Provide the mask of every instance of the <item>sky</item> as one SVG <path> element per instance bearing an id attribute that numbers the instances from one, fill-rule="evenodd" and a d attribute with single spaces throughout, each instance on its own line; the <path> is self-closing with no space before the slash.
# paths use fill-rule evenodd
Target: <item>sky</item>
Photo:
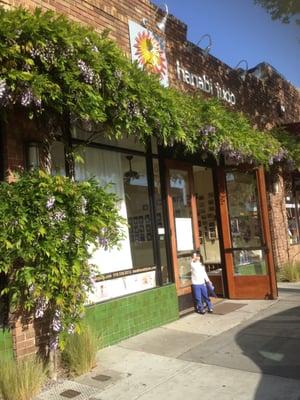
<path id="1" fill-rule="evenodd" d="M 270 16 L 265 9 L 254 4 L 254 0 L 166 0 L 170 13 L 188 25 L 188 40 L 196 44 L 203 34 L 210 34 L 212 41 L 212 47 L 210 53 L 233 68 L 243 59 L 247 61 L 249 69 L 261 62 L 267 62 L 277 69 L 283 76 L 295 86 L 300 88 L 300 27 L 294 23 L 286 24 L 272 20 Z M 199 46 L 205 48 L 208 44 L 208 39 L 204 37 Z M 153 3 L 163 8 L 164 2 L 153 0 Z M 245 63 L 241 63 L 240 67 L 245 68 Z"/>

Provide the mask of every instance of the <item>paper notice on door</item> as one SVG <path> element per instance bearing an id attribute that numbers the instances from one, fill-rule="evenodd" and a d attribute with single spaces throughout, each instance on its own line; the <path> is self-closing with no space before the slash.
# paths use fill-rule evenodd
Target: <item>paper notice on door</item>
<path id="1" fill-rule="evenodd" d="M 192 219 L 190 218 L 175 218 L 176 237 L 177 239 L 177 251 L 187 251 L 191 250 L 191 252 L 194 248 L 193 235 L 192 223 Z"/>

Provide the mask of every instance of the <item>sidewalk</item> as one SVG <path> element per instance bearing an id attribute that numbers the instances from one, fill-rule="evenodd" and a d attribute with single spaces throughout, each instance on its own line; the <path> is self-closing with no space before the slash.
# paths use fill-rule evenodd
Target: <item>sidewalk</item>
<path id="1" fill-rule="evenodd" d="M 102 350 L 98 352 L 98 366 L 90 373 L 80 377 L 73 381 L 58 381 L 56 386 L 38 396 L 36 400 L 44 400 L 73 398 L 77 400 L 164 400 L 169 397 L 173 400 L 182 399 L 185 395 L 190 400 L 199 400 L 203 395 L 207 398 L 219 398 L 223 400 L 300 400 L 300 284 L 280 284 L 280 295 L 277 301 L 224 301 L 226 307 L 239 306 L 241 307 L 224 315 L 214 314 L 201 315 L 194 313 L 186 316 L 174 322 L 123 341 L 118 344 Z"/>

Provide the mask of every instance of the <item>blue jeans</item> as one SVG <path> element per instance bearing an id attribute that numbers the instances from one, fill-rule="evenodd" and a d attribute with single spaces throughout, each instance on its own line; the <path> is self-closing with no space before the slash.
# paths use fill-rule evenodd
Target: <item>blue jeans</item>
<path id="1" fill-rule="evenodd" d="M 207 292 L 207 289 L 206 284 L 201 284 L 199 285 L 192 285 L 192 288 L 196 304 L 196 307 L 197 311 L 202 312 L 204 312 L 204 302 L 206 303 L 209 310 L 213 308 Z"/>

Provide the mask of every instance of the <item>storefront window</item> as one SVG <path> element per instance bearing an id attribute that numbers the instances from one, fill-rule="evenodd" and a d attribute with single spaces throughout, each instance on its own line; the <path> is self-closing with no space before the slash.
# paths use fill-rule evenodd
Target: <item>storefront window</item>
<path id="1" fill-rule="evenodd" d="M 83 156 L 84 160 L 84 164 L 77 164 L 75 169 L 76 179 L 81 180 L 94 177 L 103 185 L 110 185 L 108 189 L 115 193 L 119 199 L 119 205 L 120 215 L 128 221 L 128 226 L 123 227 L 125 237 L 121 244 L 121 248 L 108 251 L 102 249 L 97 250 L 93 258 L 93 263 L 97 265 L 100 273 L 110 273 L 116 271 L 154 266 L 153 248 L 152 244 L 150 210 L 148 196 L 148 186 L 145 157 L 134 155 L 126 154 L 94 148 L 86 148 Z"/>
<path id="2" fill-rule="evenodd" d="M 292 187 L 286 189 L 286 198 L 285 196 L 286 211 L 288 226 L 288 232 L 289 242 L 291 245 L 296 244 L 300 242 L 300 228 L 299 230 L 300 224 L 299 216 L 300 208 L 300 179 L 294 179 Z"/>
<path id="3" fill-rule="evenodd" d="M 127 155 L 121 155 L 123 180 L 124 184 L 124 190 L 127 215 L 129 225 L 130 243 L 133 268 L 140 268 L 154 265 L 152 237 L 152 228 L 148 192 L 148 185 L 146 167 L 146 161 L 144 157 Z"/>
<path id="4" fill-rule="evenodd" d="M 226 173 L 227 190 L 230 221 L 235 275 L 261 275 L 266 274 L 266 266 L 265 253 L 263 249 L 263 239 L 261 225 L 260 212 L 256 179 L 255 172 L 245 173 L 237 171 L 231 171 Z"/>

